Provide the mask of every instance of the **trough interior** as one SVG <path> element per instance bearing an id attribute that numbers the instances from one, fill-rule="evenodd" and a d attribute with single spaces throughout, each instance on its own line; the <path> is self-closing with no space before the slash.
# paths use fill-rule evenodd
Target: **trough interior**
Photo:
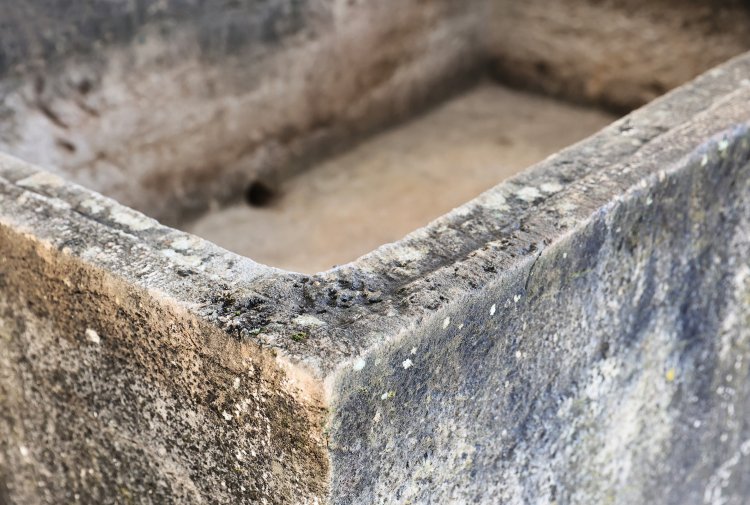
<path id="1" fill-rule="evenodd" d="M 165 2 L 132 11 L 116 2 L 110 10 L 55 6 L 41 0 L 5 14 L 0 149 L 56 171 L 173 226 L 186 229 L 265 264 L 311 273 L 352 260 L 383 243 L 393 241 L 528 166 L 603 127 L 619 115 L 641 105 L 750 46 L 748 9 L 742 1 L 615 1 L 565 0 L 558 2 L 471 1 L 466 3 L 408 0 L 395 7 L 387 2 L 270 2 L 194 6 Z M 36 35 L 26 35 L 32 23 L 39 28 Z"/>
<path id="2" fill-rule="evenodd" d="M 441 104 L 431 111 L 378 134 L 338 155 L 311 165 L 307 170 L 284 181 L 276 189 L 252 184 L 243 202 L 211 212 L 185 226 L 186 230 L 259 262 L 298 272 L 313 273 L 351 261 L 385 243 L 392 242 L 467 201 L 526 167 L 605 126 L 615 117 L 601 110 L 578 106 L 486 82 Z"/>

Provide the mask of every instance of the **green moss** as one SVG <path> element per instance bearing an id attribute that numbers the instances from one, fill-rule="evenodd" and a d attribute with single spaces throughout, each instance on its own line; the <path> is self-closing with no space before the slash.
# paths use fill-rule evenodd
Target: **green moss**
<path id="1" fill-rule="evenodd" d="M 306 333 L 302 332 L 296 332 L 291 335 L 291 339 L 296 342 L 304 342 L 307 340 L 308 336 Z"/>
<path id="2" fill-rule="evenodd" d="M 122 498 L 125 502 L 126 503 L 131 504 L 133 503 L 133 499 L 132 495 L 128 489 L 128 488 L 124 486 L 120 486 L 118 489 L 118 492 Z"/>

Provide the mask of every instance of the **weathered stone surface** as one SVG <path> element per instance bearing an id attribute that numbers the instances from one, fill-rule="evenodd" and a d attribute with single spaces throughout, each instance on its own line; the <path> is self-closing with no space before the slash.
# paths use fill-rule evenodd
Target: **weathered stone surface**
<path id="1" fill-rule="evenodd" d="M 750 308 L 750 54 L 715 69 L 395 243 L 386 245 L 350 264 L 308 277 L 265 267 L 171 228 L 98 194 L 2 153 L 0 160 L 0 503 L 242 502 L 299 503 L 593 502 L 744 503 L 750 491 L 750 434 L 747 427 Z"/>
<path id="2" fill-rule="evenodd" d="M 422 325 L 361 356 L 358 364 L 338 376 L 331 436 L 335 503 L 468 503 L 605 503 L 743 503 L 750 494 L 750 432 L 744 420 L 749 408 L 747 348 L 750 338 L 750 222 L 750 135 L 744 126 L 704 146 L 682 164 L 667 167 L 598 211 L 581 226 L 475 292 L 439 311 Z"/>
<path id="3" fill-rule="evenodd" d="M 194 317 L 173 301 L 123 281 L 112 273 L 96 268 L 65 251 L 5 224 L 0 226 L 2 296 L 0 300 L 2 354 L 0 358 L 0 419 L 0 502 L 5 503 L 195 503 L 209 500 L 225 503 L 312 503 L 325 498 L 328 463 L 320 428 L 325 412 L 320 389 L 302 376 L 290 375 L 271 353 L 250 342 L 241 343 Z M 46 212 L 41 201 L 35 212 Z M 13 196 L 11 191 L 3 191 L 4 199 Z"/>
<path id="4" fill-rule="evenodd" d="M 350 2 L 345 0 L 210 2 L 109 0 L 74 6 L 49 0 L 16 0 L 4 5 L 0 35 L 0 149 L 58 173 L 171 224 L 206 210 L 210 205 L 238 198 L 248 183 L 259 178 L 271 185 L 303 164 L 396 121 L 403 120 L 479 76 L 478 32 L 475 28 L 482 11 L 445 1 Z"/>

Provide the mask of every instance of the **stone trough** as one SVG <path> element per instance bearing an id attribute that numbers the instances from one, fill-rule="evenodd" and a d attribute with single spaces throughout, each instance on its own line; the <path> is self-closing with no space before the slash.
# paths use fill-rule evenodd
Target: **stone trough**
<path id="1" fill-rule="evenodd" d="M 0 371 L 0 504 L 113 503 L 746 503 L 750 494 L 750 99 L 750 10 L 742 1 L 542 0 L 261 1 L 251 2 L 10 0 L 0 11 Z M 200 230 L 208 236 L 236 205 L 288 206 L 294 181 L 326 182 L 332 159 L 379 150 L 384 138 L 432 117 L 456 101 L 488 86 L 517 106 L 531 91 L 544 94 L 544 112 L 558 106 L 578 111 L 545 134 L 559 142 L 576 126 L 584 137 L 617 115 L 628 114 L 569 148 L 541 143 L 536 129 L 524 138 L 538 163 L 490 189 L 494 183 L 525 167 L 508 163 L 522 137 L 513 128 L 530 109 L 517 108 L 487 158 L 502 157 L 484 193 L 459 206 L 445 199 L 469 177 L 465 167 L 441 171 L 440 190 L 415 185 L 438 201 L 409 234 L 395 227 L 331 269 L 317 267 L 335 256 L 267 266 L 182 230 Z M 464 145 L 472 136 L 435 138 L 452 116 L 425 130 L 417 161 L 448 144 Z M 305 230 L 281 231 L 248 221 L 236 235 L 254 233 L 271 244 Z M 357 175 L 361 156 L 336 168 Z M 282 249 L 312 250 L 308 237 Z M 379 220 L 402 221 L 396 211 Z"/>

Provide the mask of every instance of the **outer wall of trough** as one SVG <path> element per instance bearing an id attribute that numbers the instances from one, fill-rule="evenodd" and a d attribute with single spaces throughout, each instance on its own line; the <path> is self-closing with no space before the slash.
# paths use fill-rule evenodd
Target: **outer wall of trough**
<path id="1" fill-rule="evenodd" d="M 425 323 L 359 357 L 336 381 L 330 433 L 334 503 L 743 503 L 750 492 L 750 429 L 745 421 L 750 410 L 750 131 L 742 125 L 707 143 L 680 164 L 663 169 L 599 210 L 584 223 L 533 258 L 501 273 L 487 285 L 428 318 Z"/>
<path id="2" fill-rule="evenodd" d="M 208 285 L 180 284 L 197 261 L 184 250 L 195 243 L 184 234 L 168 238 L 170 230 L 155 228 L 155 222 L 89 192 L 82 192 L 86 218 L 74 210 L 72 192 L 66 201 L 46 196 L 36 191 L 70 190 L 62 180 L 3 157 L 1 163 L 4 176 L 23 176 L 16 185 L 0 178 L 3 214 L 0 223 L 0 503 L 38 504 L 77 503 L 321 503 L 326 497 L 329 464 L 322 434 L 325 406 L 319 384 L 272 351 L 253 342 L 236 340 L 214 325 L 196 317 L 186 300 L 196 289 L 209 290 Z M 129 231 L 152 232 L 172 246 L 156 251 Z M 241 272 L 250 279 L 255 272 L 251 265 Z M 228 276 L 239 272 L 228 268 Z"/>

